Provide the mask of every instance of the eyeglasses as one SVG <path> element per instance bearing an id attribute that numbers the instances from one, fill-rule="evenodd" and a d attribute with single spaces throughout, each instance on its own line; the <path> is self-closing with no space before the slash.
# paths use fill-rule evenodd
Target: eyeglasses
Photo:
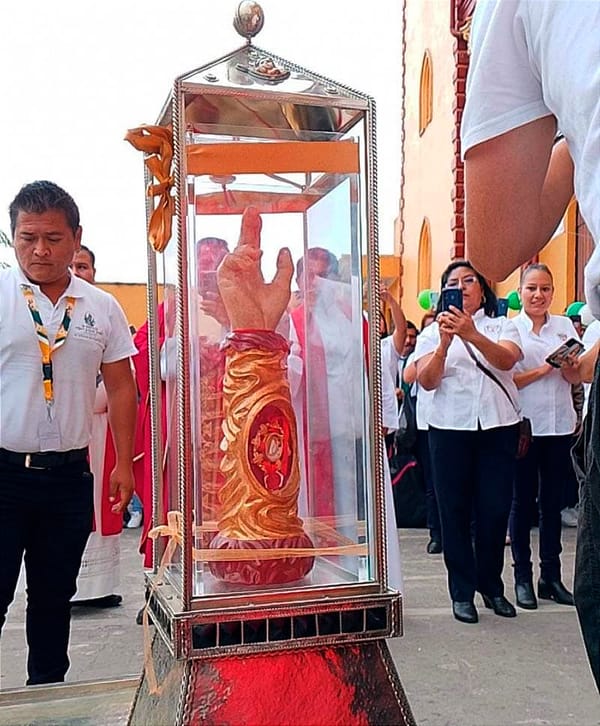
<path id="1" fill-rule="evenodd" d="M 457 288 L 462 285 L 470 286 L 478 282 L 478 278 L 473 275 L 462 277 L 446 281 L 446 287 L 451 288 Z"/>

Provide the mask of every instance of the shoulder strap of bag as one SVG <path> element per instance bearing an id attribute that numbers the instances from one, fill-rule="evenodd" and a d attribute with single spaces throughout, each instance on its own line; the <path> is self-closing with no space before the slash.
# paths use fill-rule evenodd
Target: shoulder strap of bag
<path id="1" fill-rule="evenodd" d="M 498 385 L 508 399 L 511 405 L 519 417 L 521 417 L 521 410 L 515 403 L 511 395 L 501 381 L 496 377 L 494 373 L 484 366 L 474 353 L 469 343 L 461 339 L 469 355 L 479 370 L 481 370 L 484 374 Z"/>

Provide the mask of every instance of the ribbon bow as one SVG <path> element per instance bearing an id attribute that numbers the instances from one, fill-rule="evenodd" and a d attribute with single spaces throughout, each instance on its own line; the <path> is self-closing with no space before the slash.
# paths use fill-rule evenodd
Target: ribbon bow
<path id="1" fill-rule="evenodd" d="M 171 173 L 171 167 L 173 155 L 172 136 L 171 129 L 160 126 L 143 125 L 128 131 L 125 138 L 135 148 L 149 155 L 145 160 L 146 165 L 156 182 L 148 185 L 147 195 L 152 198 L 159 197 L 158 202 L 151 215 L 148 227 L 148 238 L 153 248 L 158 252 L 163 252 L 171 238 L 172 230 L 172 218 L 175 208 L 175 202 L 171 193 L 174 183 L 174 179 Z"/>

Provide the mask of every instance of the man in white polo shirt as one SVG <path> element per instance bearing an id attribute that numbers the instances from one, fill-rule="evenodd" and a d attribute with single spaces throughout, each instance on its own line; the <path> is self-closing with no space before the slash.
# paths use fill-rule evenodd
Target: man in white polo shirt
<path id="1" fill-rule="evenodd" d="M 597 245 L 585 269 L 587 301 L 596 317 L 600 318 L 600 5 L 597 0 L 565 2 L 558 0 L 478 0 L 471 32 L 471 56 L 461 136 L 465 161 L 466 233 L 469 258 L 483 275 L 499 281 L 535 255 L 553 235 L 575 190 L 582 214 Z M 592 671 L 600 690 L 600 424 L 598 404 L 598 367 L 586 422 L 587 467 L 581 489 L 574 596 Z M 555 144 L 558 129 L 565 138 Z"/>
<path id="2" fill-rule="evenodd" d="M 74 594 L 81 557 L 91 529 L 93 496 L 87 448 L 90 437 L 97 373 L 101 371 L 108 396 L 109 416 L 116 449 L 116 464 L 111 476 L 110 499 L 113 512 L 123 512 L 133 492 L 132 446 L 136 407 L 136 390 L 128 359 L 135 351 L 124 314 L 113 297 L 70 274 L 69 268 L 82 235 L 77 205 L 65 191 L 51 182 L 40 181 L 24 186 L 9 206 L 10 221 L 18 267 L 0 272 L 0 496 L 0 629 L 13 598 L 23 554 L 27 579 L 28 685 L 62 681 L 69 666 L 70 599 Z"/>

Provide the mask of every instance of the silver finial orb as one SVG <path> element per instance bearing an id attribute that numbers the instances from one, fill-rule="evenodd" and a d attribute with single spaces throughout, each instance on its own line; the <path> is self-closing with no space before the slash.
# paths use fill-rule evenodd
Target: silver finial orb
<path id="1" fill-rule="evenodd" d="M 243 0 L 239 5 L 235 14 L 233 24 L 237 32 L 244 37 L 250 42 L 250 39 L 258 34 L 264 25 L 264 13 L 260 4 L 251 0 Z"/>

